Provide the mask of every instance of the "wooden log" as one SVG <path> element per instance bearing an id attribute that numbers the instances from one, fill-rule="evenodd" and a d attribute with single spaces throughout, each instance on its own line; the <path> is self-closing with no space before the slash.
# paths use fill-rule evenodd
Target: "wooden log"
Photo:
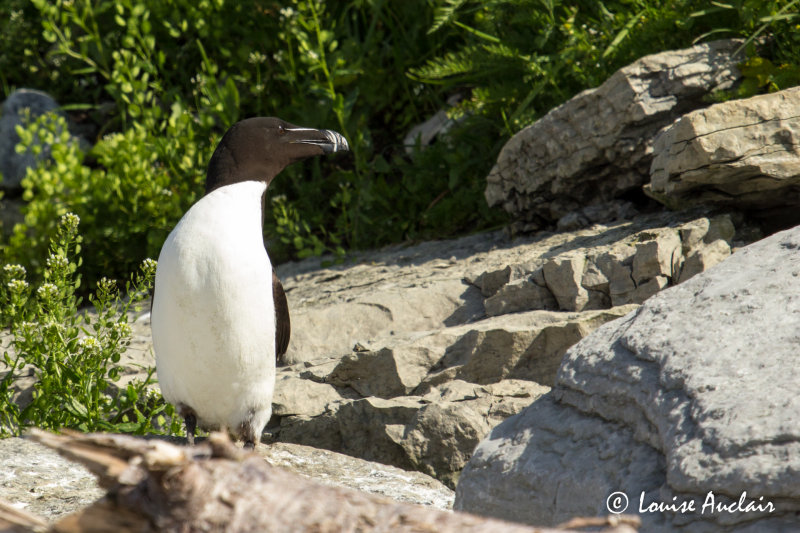
<path id="1" fill-rule="evenodd" d="M 55 523 L 50 530 L 64 533 L 114 531 L 142 533 L 160 531 L 179 532 L 202 531 L 236 532 L 242 531 L 285 532 L 403 532 L 562 533 L 568 530 L 539 528 L 466 514 L 401 503 L 378 496 L 347 488 L 326 486 L 266 463 L 258 454 L 235 447 L 224 434 L 213 434 L 204 442 L 194 447 L 177 446 L 160 440 L 149 440 L 119 435 L 66 433 L 60 436 L 33 429 L 31 438 L 56 450 L 65 457 L 83 464 L 98 477 L 100 485 L 108 491 L 107 496 L 89 507 Z M 615 521 L 599 521 L 607 533 L 636 533 L 637 517 L 612 517 Z M 598 526 L 598 520 L 592 519 L 592 526 Z"/>

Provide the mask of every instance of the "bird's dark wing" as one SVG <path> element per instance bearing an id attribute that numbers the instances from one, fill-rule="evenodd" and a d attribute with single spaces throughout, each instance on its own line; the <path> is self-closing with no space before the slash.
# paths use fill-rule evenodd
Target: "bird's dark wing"
<path id="1" fill-rule="evenodd" d="M 277 363 L 283 363 L 283 358 L 288 348 L 291 332 L 291 328 L 288 304 L 285 291 L 273 268 L 272 276 L 275 317 L 275 337 L 276 357 Z"/>

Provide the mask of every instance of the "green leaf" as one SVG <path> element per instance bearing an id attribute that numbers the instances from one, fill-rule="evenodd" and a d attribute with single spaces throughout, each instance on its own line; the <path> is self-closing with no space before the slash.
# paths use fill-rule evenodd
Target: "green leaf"
<path id="1" fill-rule="evenodd" d="M 78 417 L 83 419 L 88 418 L 89 415 L 87 407 L 81 403 L 74 397 L 70 397 L 64 406 L 68 412 Z"/>
<path id="2" fill-rule="evenodd" d="M 128 422 L 126 423 L 119 423 L 113 425 L 114 430 L 121 433 L 134 433 L 140 429 L 141 424 L 137 422 Z"/>

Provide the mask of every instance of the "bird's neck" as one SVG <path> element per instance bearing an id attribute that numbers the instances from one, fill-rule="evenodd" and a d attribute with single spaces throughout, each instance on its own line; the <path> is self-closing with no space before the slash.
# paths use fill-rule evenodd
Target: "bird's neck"
<path id="1" fill-rule="evenodd" d="M 205 195 L 220 187 L 246 181 L 260 181 L 269 184 L 277 173 L 275 168 L 267 161 L 237 161 L 230 150 L 225 147 L 220 147 L 214 154 L 210 160 L 205 183 Z"/>

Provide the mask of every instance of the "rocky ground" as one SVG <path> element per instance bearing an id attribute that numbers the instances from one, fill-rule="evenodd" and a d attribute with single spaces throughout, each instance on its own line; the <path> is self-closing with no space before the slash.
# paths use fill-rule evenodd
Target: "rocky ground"
<path id="1" fill-rule="evenodd" d="M 260 450 L 269 461 L 322 481 L 366 490 L 399 500 L 445 508 L 452 504 L 454 484 L 476 445 L 495 426 L 549 391 L 566 348 L 599 326 L 632 311 L 647 295 L 634 280 L 643 272 L 668 274 L 663 285 L 675 283 L 694 264 L 687 260 L 722 238 L 724 254 L 707 260 L 720 261 L 736 243 L 730 215 L 705 216 L 697 211 L 677 214 L 657 214 L 571 232 L 512 238 L 499 231 L 448 241 L 429 242 L 354 255 L 340 265 L 321 267 L 322 258 L 278 266 L 292 310 L 293 336 L 287 366 L 279 368 L 273 417 Z M 7 473 L 0 483 L 0 497 L 50 519 L 81 507 L 101 493 L 87 471 L 24 439 L 0 440 L 1 471 Z M 128 370 L 123 380 L 143 377 L 145 367 L 154 366 L 147 307 L 131 317 L 134 340 L 122 360 Z M 578 262 L 584 275 L 575 277 L 572 268 Z M 604 270 L 611 278 L 600 283 Z M 19 382 L 30 387 L 33 379 Z"/>
<path id="2" fill-rule="evenodd" d="M 293 333 L 286 366 L 279 367 L 273 415 L 259 450 L 269 459 L 311 477 L 442 508 L 448 506 L 456 486 L 456 509 L 541 525 L 554 525 L 573 515 L 607 515 L 623 508 L 640 515 L 645 531 L 795 531 L 800 508 L 796 386 L 798 381 L 797 229 L 756 240 L 800 223 L 796 206 L 800 184 L 800 91 L 792 90 L 710 105 L 711 93 L 733 87 L 741 80 L 737 41 L 721 41 L 643 58 L 617 72 L 604 85 L 581 93 L 510 139 L 487 180 L 487 201 L 504 207 L 514 219 L 509 230 L 354 254 L 338 265 L 324 267 L 320 259 L 278 266 L 292 312 Z M 79 507 L 97 494 L 86 474 L 23 440 L 0 441 L 4 465 L 0 496 L 51 517 Z M 131 380 L 153 363 L 147 311 L 131 317 L 135 338 L 124 359 Z M 709 514 L 696 513 L 710 493 L 721 506 Z M 33 382 L 26 377 L 17 383 L 23 390 Z"/>

